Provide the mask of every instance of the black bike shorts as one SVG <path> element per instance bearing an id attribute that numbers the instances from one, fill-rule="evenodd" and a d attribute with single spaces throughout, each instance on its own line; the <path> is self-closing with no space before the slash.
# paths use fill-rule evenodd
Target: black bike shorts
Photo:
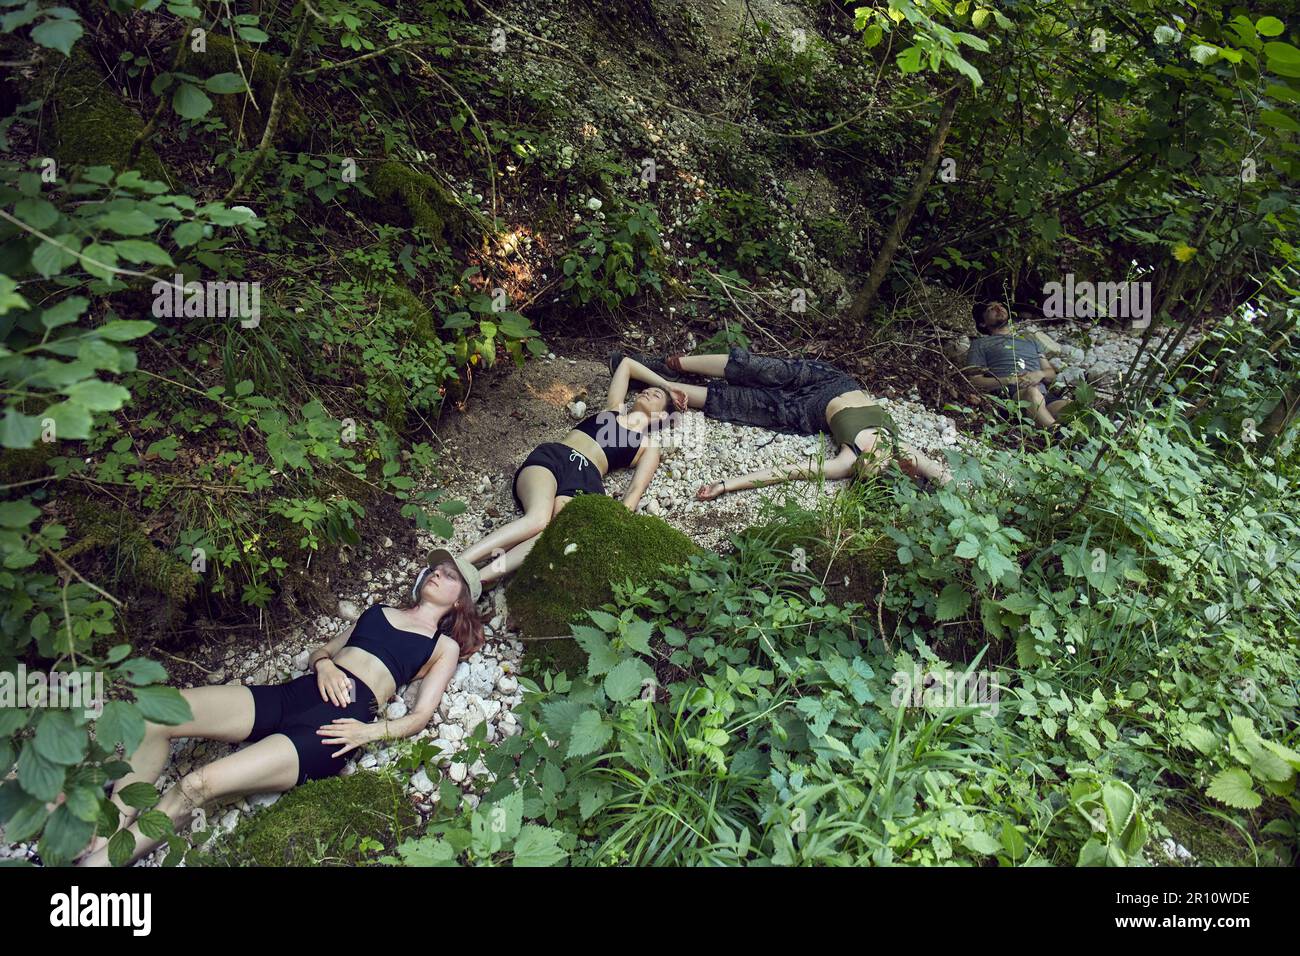
<path id="1" fill-rule="evenodd" d="M 519 511 L 525 510 L 516 488 L 519 475 L 524 468 L 535 465 L 544 467 L 555 477 L 557 485 L 556 497 L 572 497 L 582 494 L 605 494 L 602 477 L 597 466 L 575 449 L 561 443 L 550 442 L 537 446 L 517 470 L 512 481 L 512 493 Z"/>
<path id="2" fill-rule="evenodd" d="M 248 686 L 254 697 L 255 712 L 253 729 L 246 741 L 255 742 L 275 733 L 281 733 L 289 738 L 298 754 L 299 765 L 298 786 L 310 779 L 318 779 L 338 774 L 349 759 L 357 755 L 356 749 L 338 757 L 332 756 L 343 744 L 326 744 L 316 731 L 337 718 L 350 717 L 363 722 L 370 722 L 376 715 L 377 709 L 374 694 L 361 680 L 344 668 L 339 668 L 355 681 L 357 700 L 343 708 L 321 698 L 316 675 L 310 673 L 285 684 Z"/>

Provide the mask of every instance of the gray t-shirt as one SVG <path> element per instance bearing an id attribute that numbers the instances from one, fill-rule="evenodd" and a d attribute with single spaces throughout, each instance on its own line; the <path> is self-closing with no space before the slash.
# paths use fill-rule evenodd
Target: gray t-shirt
<path id="1" fill-rule="evenodd" d="M 990 375 L 1001 378 L 1025 372 L 1039 371 L 1044 353 L 1037 340 L 1009 335 L 984 335 L 972 340 L 967 360 L 967 367 L 986 369 Z"/>

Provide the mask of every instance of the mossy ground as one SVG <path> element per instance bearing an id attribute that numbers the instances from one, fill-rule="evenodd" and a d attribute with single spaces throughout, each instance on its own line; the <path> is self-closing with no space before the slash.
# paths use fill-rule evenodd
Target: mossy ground
<path id="1" fill-rule="evenodd" d="M 196 594 L 198 577 L 187 564 L 159 548 L 141 529 L 138 519 L 125 509 L 105 505 L 85 497 L 76 497 L 69 501 L 73 527 L 77 533 L 77 542 L 61 554 L 66 561 L 85 551 L 102 551 L 109 556 L 113 569 L 113 579 L 127 581 L 133 591 L 145 590 L 159 593 L 179 605 L 187 604 Z"/>
<path id="2" fill-rule="evenodd" d="M 245 816 L 231 833 L 219 838 L 193 857 L 196 865 L 225 866 L 345 866 L 368 862 L 385 852 L 391 852 L 399 841 L 412 834 L 420 816 L 407 801 L 401 785 L 390 776 L 361 770 L 348 776 L 337 776 L 308 782 L 287 792 L 274 804 Z M 361 849 L 361 845 L 367 838 L 383 845 L 383 851 Z"/>
<path id="3" fill-rule="evenodd" d="M 131 146 L 145 125 L 140 116 L 117 95 L 86 52 L 78 45 L 56 78 L 53 105 L 51 153 L 61 166 L 76 165 L 85 167 L 107 165 L 119 172 L 126 170 Z M 145 178 L 167 182 L 168 177 L 161 161 L 152 148 L 146 145 L 133 165 Z"/>
<path id="4" fill-rule="evenodd" d="M 657 577 L 662 565 L 680 565 L 698 550 L 688 537 L 656 517 L 631 513 L 620 501 L 603 495 L 582 495 L 573 499 L 545 530 L 506 590 L 511 619 L 517 623 L 525 639 L 568 634 L 570 622 L 581 618 L 584 608 L 597 608 L 613 599 L 613 584 L 628 579 L 639 583 Z M 547 653 L 561 652 L 563 648 L 550 648 Z M 565 643 L 548 640 L 547 645 Z"/>
<path id="5" fill-rule="evenodd" d="M 259 142 L 263 134 L 280 72 L 280 61 L 273 55 L 240 45 L 237 60 L 235 44 L 229 38 L 216 34 L 208 34 L 205 52 L 193 52 L 187 48 L 182 69 L 204 78 L 223 73 L 241 74 L 248 76 L 256 107 L 246 93 L 209 95 L 227 128 L 246 145 L 253 145 Z M 298 148 L 306 142 L 311 125 L 290 86 L 286 86 L 282 93 L 284 108 L 274 137 L 276 146 L 283 148 Z"/>
<path id="6" fill-rule="evenodd" d="M 456 224 L 459 220 L 456 203 L 443 186 L 435 179 L 394 160 L 388 160 L 376 167 L 369 176 L 369 187 L 376 198 L 374 214 L 382 221 L 396 225 L 422 228 L 435 237 L 445 238 L 448 226 Z"/>

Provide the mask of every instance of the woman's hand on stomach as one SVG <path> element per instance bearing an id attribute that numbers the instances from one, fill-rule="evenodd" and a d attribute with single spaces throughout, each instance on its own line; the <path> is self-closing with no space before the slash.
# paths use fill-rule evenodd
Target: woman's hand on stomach
<path id="1" fill-rule="evenodd" d="M 390 700 L 396 692 L 396 687 L 392 676 L 382 661 L 370 652 L 358 647 L 346 646 L 333 658 L 339 666 L 345 667 L 370 689 L 376 700 L 381 702 Z"/>

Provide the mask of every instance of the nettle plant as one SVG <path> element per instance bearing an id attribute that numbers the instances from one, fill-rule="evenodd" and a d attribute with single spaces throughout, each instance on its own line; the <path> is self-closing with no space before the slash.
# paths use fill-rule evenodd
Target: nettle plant
<path id="1" fill-rule="evenodd" d="M 745 534 L 732 555 L 703 554 L 655 584 L 617 588 L 616 603 L 587 613 L 592 623 L 572 629 L 587 658 L 576 674 L 547 672 L 538 682 L 523 680 L 522 732 L 494 746 L 484 759 L 495 780 L 472 815 L 452 804 L 424 838 L 406 847 L 401 860 L 412 865 L 508 862 L 503 839 L 532 825 L 546 830 L 532 837 L 576 865 L 999 864 L 1071 863 L 1082 862 L 1129 862 L 1145 841 L 1143 798 L 1134 794 L 1125 808 L 1112 798 L 1126 787 L 1102 770 L 1091 773 L 1113 807 L 1116 853 L 1096 856 L 1089 791 L 1025 761 L 1028 743 L 1018 724 L 1018 702 L 995 715 L 979 700 L 963 707 L 927 698 L 895 700 L 893 674 L 942 663 L 921 643 L 912 654 L 886 650 L 860 605 L 830 604 L 811 573 L 795 570 L 789 528 Z M 479 827 L 495 819 L 503 836 L 502 850 L 493 850 Z M 1061 812 L 1072 800 L 1084 809 L 1069 816 Z M 978 657 L 960 676 L 972 677 Z"/>
<path id="2" fill-rule="evenodd" d="M 658 214 L 647 202 L 612 209 L 603 215 L 595 208 L 597 214 L 584 220 L 573 232 L 579 237 L 575 247 L 564 255 L 560 265 L 564 278 L 561 286 L 576 304 L 598 303 L 609 309 L 615 309 L 624 301 L 644 292 L 647 288 L 662 292 L 662 276 L 658 270 L 663 260 Z"/>

